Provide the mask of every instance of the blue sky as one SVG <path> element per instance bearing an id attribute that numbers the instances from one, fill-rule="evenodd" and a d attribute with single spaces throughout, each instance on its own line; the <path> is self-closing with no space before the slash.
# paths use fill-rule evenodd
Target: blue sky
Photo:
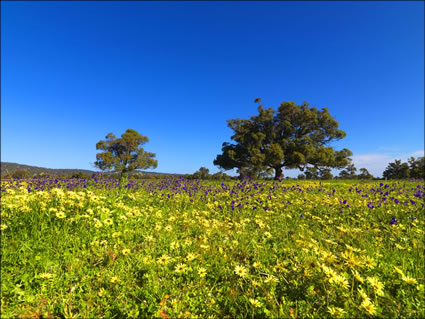
<path id="1" fill-rule="evenodd" d="M 326 107 L 347 134 L 346 138 L 333 144 L 337 149 L 346 147 L 354 153 L 353 159 L 357 168 L 366 167 L 374 176 L 382 176 L 382 172 L 390 161 L 423 155 L 424 145 L 424 2 L 416 2 L 118 2 L 49 1 L 45 2 L 1 2 L 1 160 L 44 167 L 93 169 L 96 153 L 95 144 L 110 132 L 120 135 L 129 127 L 150 138 L 144 149 L 157 154 L 158 168 L 154 171 L 172 173 L 191 173 L 203 166 L 214 172 L 219 170 L 212 164 L 224 141 L 229 141 L 232 134 L 225 121 L 234 118 L 248 118 L 256 113 L 257 106 L 252 100 L 261 96 L 264 106 L 277 108 L 282 101 L 308 102 L 319 108 Z M 298 172 L 291 171 L 285 175 L 296 176 Z"/>

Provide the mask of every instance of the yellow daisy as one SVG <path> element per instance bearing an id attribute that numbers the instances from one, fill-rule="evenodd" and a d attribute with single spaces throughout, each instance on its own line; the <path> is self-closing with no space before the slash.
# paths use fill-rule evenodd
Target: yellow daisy
<path id="1" fill-rule="evenodd" d="M 249 300 L 252 305 L 257 308 L 260 307 L 262 306 L 260 305 L 262 305 L 260 301 L 256 300 L 257 299 L 250 298 Z"/>
<path id="2" fill-rule="evenodd" d="M 165 265 L 169 263 L 170 259 L 170 257 L 166 255 L 162 255 L 159 259 L 158 257 L 158 262 L 163 265 Z"/>
<path id="3" fill-rule="evenodd" d="M 237 265 L 234 270 L 237 275 L 243 278 L 247 276 L 248 274 L 248 272 L 246 268 L 242 266 Z"/>
<path id="4" fill-rule="evenodd" d="M 362 303 L 361 306 L 369 315 L 375 315 L 376 313 L 376 308 L 373 304 L 373 303 L 368 300 L 365 299 Z"/>
<path id="5" fill-rule="evenodd" d="M 62 219 L 66 217 L 65 213 L 64 213 L 60 211 L 61 212 L 57 212 L 56 215 L 57 217 Z"/>
<path id="6" fill-rule="evenodd" d="M 123 249 L 122 252 L 123 255 L 127 255 L 130 254 L 131 250 L 129 249 Z"/>
<path id="7" fill-rule="evenodd" d="M 52 274 L 48 273 L 43 273 L 39 275 L 41 277 L 39 278 L 46 279 L 50 279 L 54 276 Z"/>
<path id="8" fill-rule="evenodd" d="M 201 278 L 202 278 L 206 276 L 206 269 L 202 267 L 201 266 L 198 270 L 198 273 Z"/>
<path id="9" fill-rule="evenodd" d="M 111 283 L 116 283 L 120 281 L 119 277 L 113 276 L 110 280 Z"/>
<path id="10" fill-rule="evenodd" d="M 176 265 L 175 270 L 175 272 L 180 273 L 186 272 L 184 271 L 187 269 L 187 265 L 181 263 L 181 264 Z"/>
<path id="11" fill-rule="evenodd" d="M 113 224 L 113 220 L 111 218 L 107 218 L 103 221 L 104 223 L 104 224 L 108 225 L 112 225 Z"/>
<path id="12" fill-rule="evenodd" d="M 408 276 L 403 275 L 402 280 L 407 283 L 410 284 L 416 284 L 417 282 L 417 280 Z"/>

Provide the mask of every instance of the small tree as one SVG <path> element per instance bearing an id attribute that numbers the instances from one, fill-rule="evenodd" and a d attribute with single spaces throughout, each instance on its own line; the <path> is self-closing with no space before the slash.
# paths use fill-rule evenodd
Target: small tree
<path id="1" fill-rule="evenodd" d="M 342 179 L 354 179 L 356 178 L 356 174 L 357 168 L 353 165 L 355 164 L 350 164 L 346 166 L 346 168 L 339 173 L 339 177 Z"/>
<path id="2" fill-rule="evenodd" d="M 419 179 L 424 179 L 425 177 L 425 157 L 420 157 L 416 159 L 412 157 L 408 159 L 408 160 L 410 171 L 410 178 Z"/>
<path id="3" fill-rule="evenodd" d="M 368 171 L 366 168 L 360 168 L 360 174 L 358 176 L 359 179 L 367 180 L 369 179 L 373 179 L 373 177 Z"/>
<path id="4" fill-rule="evenodd" d="M 333 174 L 332 176 L 331 169 L 329 168 L 323 168 L 319 170 L 319 176 L 321 180 L 332 180 L 333 178 Z"/>
<path id="5" fill-rule="evenodd" d="M 307 167 L 304 174 L 305 174 L 305 178 L 309 180 L 315 179 L 319 179 L 319 170 L 315 167 Z"/>
<path id="6" fill-rule="evenodd" d="M 126 132 L 121 135 L 121 138 L 116 138 L 111 132 L 106 136 L 106 140 L 99 141 L 96 145 L 96 150 L 102 150 L 103 152 L 96 154 L 96 160 L 93 164 L 102 170 L 115 170 L 119 172 L 120 181 L 122 186 L 124 180 L 128 178 L 128 173 L 134 170 L 140 169 L 157 168 L 157 160 L 153 159 L 156 155 L 154 153 L 146 152 L 141 146 L 148 142 L 148 138 L 144 136 L 132 129 L 127 129 Z"/>
<path id="7" fill-rule="evenodd" d="M 196 179 L 201 179 L 203 180 L 208 179 L 210 178 L 209 169 L 204 167 L 200 167 L 200 169 L 193 174 L 193 178 Z"/>

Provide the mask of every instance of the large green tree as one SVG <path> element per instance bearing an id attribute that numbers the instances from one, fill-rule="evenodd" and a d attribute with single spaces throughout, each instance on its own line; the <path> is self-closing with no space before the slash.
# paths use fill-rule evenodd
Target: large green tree
<path id="1" fill-rule="evenodd" d="M 275 175 L 274 179 L 281 179 L 283 176 L 282 172 L 283 168 L 303 170 L 308 167 L 322 168 L 327 167 L 342 168 L 350 163 L 352 152 L 347 149 L 336 151 L 330 146 L 331 142 L 344 138 L 347 134 L 338 128 L 339 124 L 329 113 L 327 107 L 320 110 L 305 103 L 298 105 L 293 102 L 282 102 L 277 111 L 272 108 L 265 108 L 260 104 L 258 108 L 258 115 L 253 116 L 249 119 L 234 119 L 226 121 L 235 134 L 230 138 L 236 143 L 222 143 L 222 154 L 218 155 L 214 161 L 214 165 L 226 170 L 237 168 L 240 175 L 255 176 L 259 173 L 273 168 Z M 260 102 L 259 97 L 255 102 Z"/>
<path id="2" fill-rule="evenodd" d="M 95 166 L 103 170 L 115 170 L 120 172 L 120 181 L 128 177 L 128 173 L 134 170 L 140 169 L 157 168 L 157 160 L 153 159 L 157 156 L 153 153 L 147 152 L 141 146 L 149 141 L 147 137 L 142 135 L 133 129 L 127 129 L 126 132 L 121 135 L 121 138 L 117 138 L 111 132 L 107 135 L 105 140 L 99 141 L 96 145 L 96 150 L 102 150 L 102 152 L 96 154 Z"/>

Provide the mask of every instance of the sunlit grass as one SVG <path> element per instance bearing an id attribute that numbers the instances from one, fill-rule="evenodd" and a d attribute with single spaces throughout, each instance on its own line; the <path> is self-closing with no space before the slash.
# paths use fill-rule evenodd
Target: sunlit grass
<path id="1" fill-rule="evenodd" d="M 248 317 L 257 316 L 280 317 L 424 317 L 424 184 L 404 182 L 280 182 L 259 182 L 203 183 L 178 179 L 130 185 L 119 194 L 114 181 L 62 181 L 47 183 L 29 181 L 3 184 L 1 202 L 1 312 L 4 317 L 56 316 L 97 318 L 104 317 L 200 317 Z"/>

